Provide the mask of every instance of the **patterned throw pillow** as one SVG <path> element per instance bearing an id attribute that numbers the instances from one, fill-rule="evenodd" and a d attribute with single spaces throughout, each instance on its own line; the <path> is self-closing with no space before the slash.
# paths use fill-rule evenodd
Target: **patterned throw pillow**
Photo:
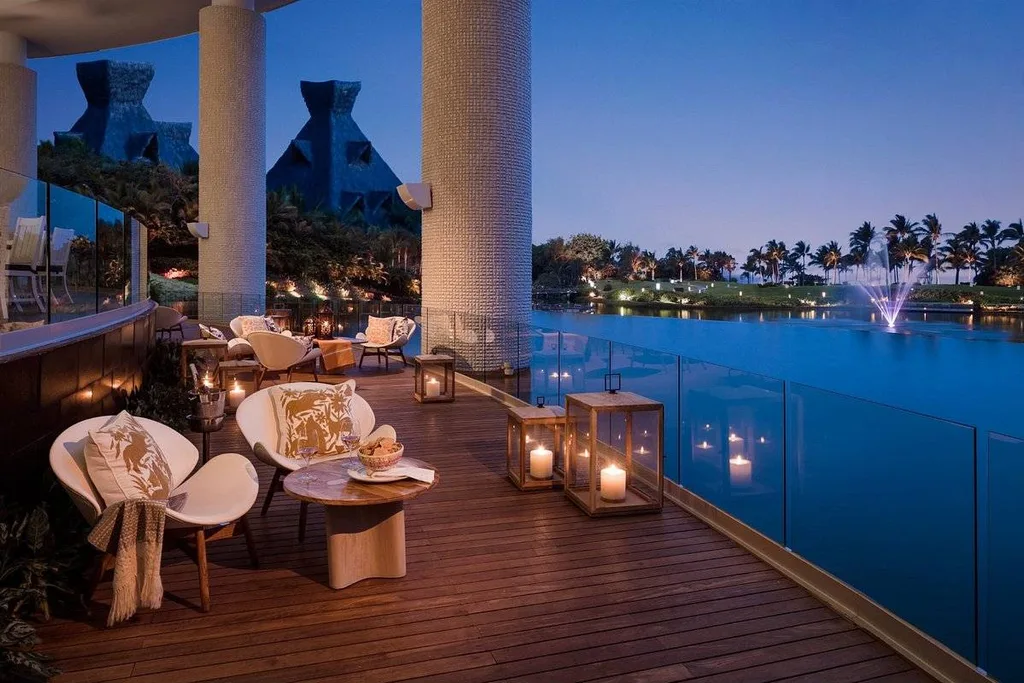
<path id="1" fill-rule="evenodd" d="M 290 389 L 286 387 L 273 387 L 269 390 L 278 429 L 277 452 L 286 458 L 298 458 L 298 449 L 309 446 L 316 447 L 318 456 L 338 455 L 349 451 L 340 437 L 351 432 L 355 426 L 351 414 L 351 402 L 355 392 L 355 382 L 350 380 L 337 385 L 314 389 Z"/>
<path id="2" fill-rule="evenodd" d="M 311 336 L 293 335 L 292 334 L 292 338 L 304 344 L 305 348 L 305 354 L 308 354 L 312 349 L 314 345 L 315 337 Z"/>
<path id="3" fill-rule="evenodd" d="M 368 342 L 375 344 L 387 344 L 391 342 L 395 324 L 395 318 L 377 318 L 369 315 L 367 329 L 365 333 Z"/>
<path id="4" fill-rule="evenodd" d="M 172 488 L 172 476 L 167 460 L 154 439 L 146 431 L 129 413 L 123 411 L 98 430 L 91 430 L 85 444 L 85 462 L 90 479 L 107 506 L 123 500 L 136 499 L 167 500 Z"/>
<path id="5" fill-rule="evenodd" d="M 226 338 L 223 332 L 218 328 L 199 323 L 200 334 L 202 339 L 214 339 L 224 341 Z"/>
<path id="6" fill-rule="evenodd" d="M 267 330 L 272 332 L 279 333 L 282 331 L 271 316 L 265 316 L 264 318 Z"/>
<path id="7" fill-rule="evenodd" d="M 266 320 L 263 316 L 258 316 L 254 315 L 250 316 L 240 316 L 239 320 L 241 328 L 241 332 L 240 336 L 243 338 L 247 337 L 250 333 L 257 331 L 268 331 Z"/>

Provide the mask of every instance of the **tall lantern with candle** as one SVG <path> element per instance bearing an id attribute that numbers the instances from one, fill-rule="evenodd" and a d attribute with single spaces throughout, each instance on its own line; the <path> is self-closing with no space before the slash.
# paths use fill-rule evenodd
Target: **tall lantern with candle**
<path id="1" fill-rule="evenodd" d="M 662 509 L 664 489 L 663 457 L 664 443 L 663 436 L 664 408 L 661 403 L 633 393 L 618 390 L 614 393 L 606 392 L 572 394 L 566 395 L 565 482 L 564 487 L 567 497 L 591 516 L 657 511 Z"/>
<path id="2" fill-rule="evenodd" d="M 511 482 L 522 490 L 541 490 L 561 488 L 563 483 L 563 455 L 565 412 L 561 407 L 534 407 L 509 407 L 508 419 L 506 464 L 508 476 Z"/>
<path id="3" fill-rule="evenodd" d="M 414 398 L 421 403 L 442 402 L 450 402 L 455 400 L 455 383 L 454 358 L 446 355 L 429 354 L 415 356 L 414 361 Z"/>

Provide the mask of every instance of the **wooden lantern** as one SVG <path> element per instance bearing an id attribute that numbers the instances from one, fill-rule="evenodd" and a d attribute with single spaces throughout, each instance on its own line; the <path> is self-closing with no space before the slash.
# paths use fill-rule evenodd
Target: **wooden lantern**
<path id="1" fill-rule="evenodd" d="M 632 393 L 619 391 L 615 393 L 601 392 L 566 395 L 565 486 L 566 496 L 591 516 L 656 511 L 662 509 L 664 486 L 663 459 L 663 432 L 664 408 L 661 403 Z"/>
<path id="2" fill-rule="evenodd" d="M 506 467 L 509 479 L 521 490 L 537 490 L 561 488 L 563 484 L 563 454 L 565 411 L 559 407 L 528 407 L 509 407 L 508 417 Z"/>
<path id="3" fill-rule="evenodd" d="M 449 402 L 455 400 L 455 381 L 454 358 L 446 355 L 428 354 L 415 356 L 414 361 L 414 398 L 421 403 L 436 402 Z"/>
<path id="4" fill-rule="evenodd" d="M 332 305 L 328 302 L 322 304 L 316 317 L 316 329 L 315 336 L 319 339 L 329 339 L 333 338 L 334 332 L 334 315 Z"/>

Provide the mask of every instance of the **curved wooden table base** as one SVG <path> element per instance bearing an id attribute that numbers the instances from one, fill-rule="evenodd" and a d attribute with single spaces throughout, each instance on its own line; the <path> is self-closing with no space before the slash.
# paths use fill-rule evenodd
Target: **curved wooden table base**
<path id="1" fill-rule="evenodd" d="M 337 506 L 326 506 L 326 523 L 329 582 L 330 588 L 341 589 L 367 578 L 400 578 L 406 576 L 406 555 L 404 503 L 395 503 L 349 508 Z"/>
<path id="2" fill-rule="evenodd" d="M 415 497 L 437 485 L 438 477 L 430 484 L 408 480 L 392 483 L 366 484 L 350 480 L 346 471 L 359 465 L 355 458 L 345 459 L 315 464 L 292 473 L 284 479 L 284 489 L 287 494 L 302 501 L 325 504 L 329 586 L 334 589 L 341 589 L 368 578 L 400 578 L 406 575 L 406 555 L 404 501 Z M 403 458 L 402 464 L 430 468 L 427 464 L 413 458 Z"/>

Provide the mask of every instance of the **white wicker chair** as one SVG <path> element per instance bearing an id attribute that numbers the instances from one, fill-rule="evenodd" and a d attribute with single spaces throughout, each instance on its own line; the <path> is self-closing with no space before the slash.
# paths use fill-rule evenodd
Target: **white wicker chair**
<path id="1" fill-rule="evenodd" d="M 261 516 L 266 514 L 275 493 L 283 488 L 282 480 L 285 475 L 302 467 L 301 461 L 280 454 L 276 451 L 279 440 L 278 427 L 269 393 L 272 386 L 247 396 L 237 409 L 235 417 L 242 434 L 258 459 L 274 469 L 274 475 L 261 509 Z M 384 436 L 396 438 L 395 429 L 388 424 L 375 428 L 375 416 L 372 409 L 363 397 L 355 394 L 352 400 L 351 408 L 358 425 L 362 442 Z M 277 386 L 293 389 L 325 389 L 324 385 L 310 382 L 296 382 Z M 299 541 L 304 541 L 306 516 L 308 503 L 302 502 L 300 509 Z M 323 462 L 353 456 L 349 454 L 317 457 L 313 462 Z"/>
<path id="2" fill-rule="evenodd" d="M 403 347 L 409 342 L 416 329 L 416 322 L 410 318 L 396 317 L 391 340 L 386 343 L 375 343 L 367 341 L 366 334 L 361 332 L 356 335 L 356 339 L 362 343 L 362 353 L 358 367 L 362 368 L 362 364 L 368 354 L 377 356 L 378 366 L 383 357 L 386 372 L 389 368 L 389 357 L 396 354 L 402 361 L 405 366 L 409 365 L 404 353 Z"/>
<path id="3" fill-rule="evenodd" d="M 258 560 L 253 539 L 245 516 L 253 506 L 258 495 L 258 477 L 252 462 L 238 453 L 227 453 L 216 456 L 191 475 L 199 457 L 197 448 L 185 437 L 163 424 L 144 418 L 135 418 L 153 438 L 167 459 L 171 471 L 173 488 L 167 505 L 165 539 L 183 550 L 198 565 L 202 611 L 209 611 L 210 605 L 206 551 L 206 543 L 244 534 L 252 566 L 257 567 Z M 85 463 L 84 450 L 89 430 L 99 430 L 111 417 L 103 416 L 82 421 L 68 428 L 57 437 L 50 450 L 49 459 L 52 470 L 88 523 L 96 523 L 105 506 L 89 477 Z M 106 555 L 101 558 L 93 587 L 113 565 L 113 556 Z"/>

